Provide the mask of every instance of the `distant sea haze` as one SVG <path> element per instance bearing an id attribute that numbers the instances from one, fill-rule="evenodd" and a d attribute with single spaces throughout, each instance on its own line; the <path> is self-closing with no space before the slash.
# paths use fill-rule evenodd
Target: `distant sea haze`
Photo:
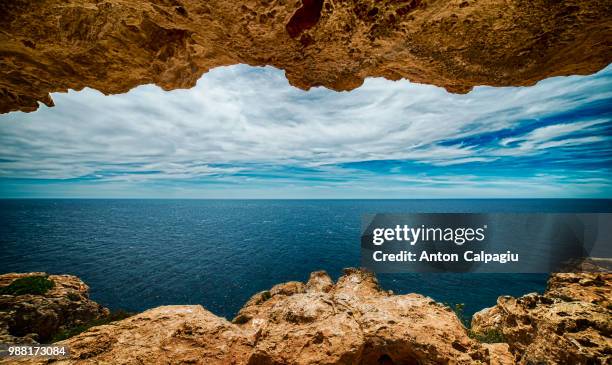
<path id="1" fill-rule="evenodd" d="M 138 311 L 165 304 L 201 304 L 216 314 L 232 318 L 251 295 L 279 283 L 293 280 L 306 281 L 311 271 L 325 270 L 337 279 L 344 267 L 355 267 L 360 265 L 360 233 L 361 215 L 371 213 L 453 212 L 611 212 L 611 200 L 554 200 L 550 199 L 510 200 L 75 200 L 26 200 L 0 200 L 0 273 L 39 271 L 74 274 L 82 278 L 91 288 L 91 298 L 110 308 Z M 417 292 L 449 304 L 464 303 L 467 315 L 495 303 L 499 295 L 517 295 L 544 290 L 547 276 L 538 274 L 381 274 L 377 276 L 383 288 L 399 293 Z"/>

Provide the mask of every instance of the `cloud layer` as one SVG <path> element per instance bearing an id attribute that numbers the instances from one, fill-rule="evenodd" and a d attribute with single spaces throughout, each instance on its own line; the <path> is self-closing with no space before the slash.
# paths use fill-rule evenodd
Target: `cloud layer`
<path id="1" fill-rule="evenodd" d="M 453 95 L 438 87 L 368 78 L 362 87 L 351 92 L 336 93 L 319 87 L 307 92 L 289 86 L 281 70 L 240 65 L 218 68 L 205 75 L 194 89 L 165 92 L 154 86 L 142 86 L 122 95 L 104 96 L 93 89 L 52 95 L 57 106 L 28 114 L 18 112 L 0 116 L 0 196 L 234 197 L 612 197 L 612 66 L 593 76 L 552 78 L 527 88 L 501 88 L 479 87 L 467 95 Z"/>

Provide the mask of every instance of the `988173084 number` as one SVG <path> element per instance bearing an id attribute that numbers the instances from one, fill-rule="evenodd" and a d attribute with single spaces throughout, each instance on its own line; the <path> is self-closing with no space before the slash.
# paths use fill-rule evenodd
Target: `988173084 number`
<path id="1" fill-rule="evenodd" d="M 49 345 L 45 345 L 15 344 L 0 344 L 0 358 L 34 357 L 57 358 L 69 357 L 69 349 L 67 346 Z"/>

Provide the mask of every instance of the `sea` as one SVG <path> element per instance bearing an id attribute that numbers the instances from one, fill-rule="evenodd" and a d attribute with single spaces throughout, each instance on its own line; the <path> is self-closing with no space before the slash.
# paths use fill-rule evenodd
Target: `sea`
<path id="1" fill-rule="evenodd" d="M 90 286 L 90 297 L 104 306 L 135 312 L 170 304 L 200 304 L 215 314 L 231 319 L 251 296 L 276 284 L 289 281 L 306 281 L 312 271 L 326 270 L 335 280 L 341 275 L 343 268 L 360 266 L 360 236 L 362 215 L 378 213 L 456 212 L 612 212 L 612 200 L 543 199 L 461 200 L 237 200 L 23 199 L 0 200 L 0 273 L 41 271 L 53 274 L 70 274 L 78 276 Z M 547 274 L 502 274 L 446 273 L 412 274 L 378 274 L 380 286 L 397 294 L 417 292 L 449 305 L 463 304 L 466 318 L 482 308 L 494 305 L 498 297 L 504 295 L 518 296 L 532 292 L 541 292 L 546 288 Z"/>

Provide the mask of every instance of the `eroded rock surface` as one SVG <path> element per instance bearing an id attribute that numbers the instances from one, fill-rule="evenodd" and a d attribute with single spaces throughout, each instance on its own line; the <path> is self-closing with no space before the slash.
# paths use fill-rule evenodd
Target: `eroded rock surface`
<path id="1" fill-rule="evenodd" d="M 88 298 L 88 286 L 77 277 L 69 275 L 51 275 L 47 278 L 54 283 L 53 287 L 43 294 L 5 295 L 0 295 L 0 343 L 35 343 L 39 341 L 44 342 L 50 340 L 53 335 L 60 330 L 72 327 L 108 315 L 108 310 Z M 0 274 L 0 287 L 6 287 L 17 279 L 32 276 L 46 276 L 46 273 L 38 273 L 16 274 Z"/>
<path id="2" fill-rule="evenodd" d="M 610 364 L 612 319 L 609 301 L 612 293 L 612 273 L 553 274 L 548 289 L 543 295 L 529 294 L 520 298 L 500 297 L 496 306 L 477 313 L 473 318 L 472 331 L 478 335 L 493 331 L 503 333 L 503 343 L 481 343 L 471 338 L 455 314 L 447 307 L 419 294 L 394 295 L 379 288 L 375 276 L 363 271 L 348 268 L 335 284 L 325 272 L 312 273 L 307 283 L 295 282 L 284 283 L 254 295 L 231 322 L 216 316 L 198 305 L 158 307 L 123 320 L 96 327 L 58 344 L 70 346 L 70 357 L 53 361 L 58 364 L 242 364 L 246 365 L 339 364 L 420 364 L 586 364 Z M 45 364 L 47 360 L 29 358 L 9 363 Z M 77 278 L 65 276 L 50 276 L 61 283 L 63 279 L 81 285 Z M 75 290 L 74 286 L 60 285 Z"/>
<path id="3" fill-rule="evenodd" d="M 257 0 L 154 0 L 44 0 L 40 1 L 13 0 L 0 2 L 0 112 L 36 110 L 39 102 L 54 105 L 49 93 L 91 87 L 106 93 L 123 93 L 138 85 L 154 83 L 167 90 L 192 87 L 201 75 L 214 67 L 233 64 L 270 65 L 283 69 L 290 83 L 302 89 L 320 85 L 336 90 L 349 90 L 360 86 L 365 77 L 406 78 L 412 81 L 441 86 L 452 92 L 466 92 L 476 85 L 530 85 L 549 76 L 594 73 L 612 61 L 612 3 L 608 0 L 570 0 L 561 2 L 545 0 Z"/>
<path id="4" fill-rule="evenodd" d="M 254 296 L 239 313 L 234 322 L 240 323 L 242 328 L 257 337 L 250 362 L 260 364 L 439 364 L 451 359 L 455 362 L 468 364 L 486 362 L 489 352 L 467 336 L 465 330 L 453 312 L 429 298 L 416 294 L 392 295 L 380 290 L 374 277 L 362 271 L 348 270 L 334 286 L 326 273 L 313 273 L 307 285 L 285 284 Z"/>
<path id="5" fill-rule="evenodd" d="M 506 364 L 511 355 L 503 344 L 499 346 L 485 346 L 469 338 L 464 327 L 449 308 L 419 294 L 393 295 L 379 289 L 375 278 L 370 274 L 356 270 L 349 270 L 335 283 L 323 272 L 313 273 L 307 284 L 292 282 L 278 285 L 270 290 L 254 295 L 243 308 L 233 322 L 217 317 L 199 306 L 168 306 L 156 308 L 124 320 L 97 327 L 60 343 L 70 346 L 72 358 L 61 360 L 58 364 L 115 363 L 180 364 L 294 364 Z"/>
<path id="6" fill-rule="evenodd" d="M 500 331 L 520 364 L 609 364 L 612 360 L 612 309 L 610 302 L 612 295 L 612 273 L 601 273 L 569 273 L 553 274 L 549 280 L 548 287 L 544 295 L 529 294 L 519 298 L 507 297 L 500 297 L 496 306 L 481 311 L 475 314 L 472 321 L 472 330 L 483 334 L 492 331 Z"/>

